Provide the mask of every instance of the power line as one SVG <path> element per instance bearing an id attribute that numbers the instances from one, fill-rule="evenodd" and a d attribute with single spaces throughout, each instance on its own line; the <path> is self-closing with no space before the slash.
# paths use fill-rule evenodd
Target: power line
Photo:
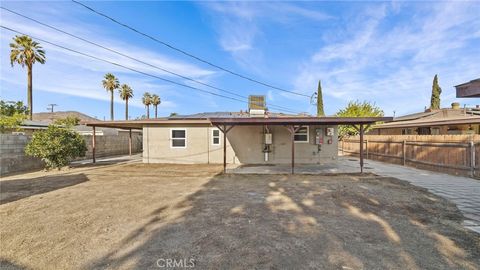
<path id="1" fill-rule="evenodd" d="M 195 87 L 173 81 L 173 80 L 166 79 L 156 75 L 145 72 L 132 68 L 126 66 L 118 63 L 107 60 L 88 54 L 51 42 L 34 36 L 29 35 L 27 36 L 33 37 L 32 38 L 51 45 L 62 49 L 82 55 L 89 58 L 104 62 L 126 69 L 140 74 L 158 79 L 164 81 L 177 85 L 198 91 L 212 95 L 248 104 L 248 101 L 243 100 L 236 98 L 219 94 L 209 91 Z M 0 25 L 0 27 L 15 33 L 22 35 L 28 35 L 26 34 L 21 32 L 5 26 Z M 287 111 L 286 109 L 282 111 Z"/>
<path id="2" fill-rule="evenodd" d="M 247 99 L 248 97 L 238 94 L 232 91 L 220 88 L 194 79 L 177 73 L 155 65 L 146 62 L 130 56 L 121 52 L 115 50 L 102 45 L 91 41 L 68 32 L 48 24 L 42 22 L 30 17 L 4 7 L 0 7 L 0 8 L 16 15 L 34 22 L 67 35 L 103 49 L 114 53 L 143 64 L 162 71 L 179 77 L 184 79 L 189 80 L 216 90 L 224 92 L 239 97 Z M 272 104 L 270 102 L 269 107 L 285 110 L 289 110 L 290 112 L 294 112 L 294 111 L 286 107 L 278 105 Z"/>
<path id="3" fill-rule="evenodd" d="M 46 105 L 50 108 L 47 108 L 48 111 L 49 109 L 52 114 L 54 111 L 54 107 L 59 105 L 57 104 L 50 104 Z"/>
<path id="4" fill-rule="evenodd" d="M 110 20 L 115 23 L 120 25 L 137 33 L 152 40 L 169 48 L 199 61 L 216 68 L 236 76 L 249 81 L 271 88 L 280 91 L 296 95 L 310 98 L 310 96 L 305 94 L 300 93 L 285 89 L 266 83 L 260 81 L 246 76 L 226 68 L 220 66 L 204 59 L 194 55 L 184 50 L 178 48 L 164 41 L 158 39 L 150 35 L 140 31 L 111 17 L 92 8 L 82 3 L 75 0 L 71 1 L 75 3 L 84 7 L 94 13 Z"/>

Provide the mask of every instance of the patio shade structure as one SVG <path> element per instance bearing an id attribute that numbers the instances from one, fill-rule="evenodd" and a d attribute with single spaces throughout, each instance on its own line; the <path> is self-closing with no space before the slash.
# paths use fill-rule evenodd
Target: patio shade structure
<path id="1" fill-rule="evenodd" d="M 94 131 L 92 136 L 93 154 L 93 162 L 95 162 L 95 127 L 104 127 L 126 129 L 130 131 L 130 135 L 132 129 L 142 129 L 147 126 L 215 126 L 224 134 L 223 143 L 223 166 L 224 174 L 226 171 L 226 135 L 236 126 L 253 126 L 257 125 L 268 126 L 276 125 L 285 127 L 291 134 L 291 173 L 294 174 L 295 164 L 295 158 L 294 154 L 295 150 L 294 135 L 297 130 L 304 126 L 319 125 L 350 125 L 356 128 L 360 135 L 360 170 L 363 174 L 363 169 L 364 161 L 363 156 L 364 132 L 369 126 L 378 122 L 388 122 L 394 119 L 391 117 L 258 117 L 232 117 L 228 118 L 164 118 L 140 120 L 112 121 L 93 121 L 86 124 L 88 126 L 92 126 Z M 129 140 L 129 148 L 131 154 L 131 137 Z"/>
<path id="2" fill-rule="evenodd" d="M 255 118 L 251 117 L 249 118 L 210 118 L 211 123 L 224 133 L 224 142 L 228 131 L 230 131 L 235 126 L 250 125 L 263 125 L 267 126 L 274 125 L 278 125 L 286 127 L 289 131 L 291 135 L 291 173 L 295 173 L 295 150 L 294 135 L 297 130 L 303 126 L 318 125 L 350 125 L 354 127 L 359 131 L 360 137 L 360 169 L 363 174 L 363 167 L 364 163 L 363 154 L 363 147 L 364 141 L 363 139 L 365 128 L 377 122 L 385 122 L 392 121 L 393 117 L 287 117 L 265 118 Z M 224 143 L 224 165 L 223 163 L 224 173 L 226 172 L 226 143 Z"/>

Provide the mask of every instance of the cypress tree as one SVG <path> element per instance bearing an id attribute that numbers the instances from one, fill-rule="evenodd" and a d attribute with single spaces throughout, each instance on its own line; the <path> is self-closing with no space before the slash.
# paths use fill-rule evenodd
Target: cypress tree
<path id="1" fill-rule="evenodd" d="M 440 97 L 442 90 L 438 83 L 438 78 L 437 73 L 434 77 L 432 87 L 431 101 L 431 105 L 430 108 L 433 109 L 440 109 L 440 105 L 441 101 L 440 102 Z"/>
<path id="2" fill-rule="evenodd" d="M 325 116 L 323 102 L 323 97 L 321 85 L 321 81 L 319 80 L 318 84 L 317 97 L 317 117 Z"/>

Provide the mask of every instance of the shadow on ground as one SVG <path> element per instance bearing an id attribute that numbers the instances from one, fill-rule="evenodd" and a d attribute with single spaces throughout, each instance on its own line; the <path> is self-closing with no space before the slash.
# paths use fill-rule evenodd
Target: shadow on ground
<path id="1" fill-rule="evenodd" d="M 3 204 L 26 198 L 31 196 L 48 192 L 82 183 L 88 181 L 88 178 L 82 173 L 78 174 L 70 175 L 54 175 L 30 178 L 0 181 L 0 204 Z"/>
<path id="2" fill-rule="evenodd" d="M 480 268 L 480 241 L 478 235 L 463 229 L 460 223 L 463 218 L 454 205 L 425 191 L 398 180 L 367 175 L 324 176 L 258 175 L 216 175 L 197 192 L 167 211 L 166 207 L 161 207 L 150 213 L 149 221 L 118 242 L 118 246 L 108 254 L 86 264 L 83 268 L 112 269 L 124 268 L 135 269 L 157 268 L 157 262 L 165 266 L 168 260 L 184 267 L 193 261 L 197 269 L 256 269 L 275 268 L 298 269 L 474 269 Z"/>

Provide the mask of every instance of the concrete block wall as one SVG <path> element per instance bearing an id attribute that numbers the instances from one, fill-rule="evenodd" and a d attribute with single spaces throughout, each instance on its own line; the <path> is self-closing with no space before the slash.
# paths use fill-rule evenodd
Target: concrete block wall
<path id="1" fill-rule="evenodd" d="M 28 156 L 24 152 L 25 147 L 31 139 L 31 135 L 22 135 L 0 134 L 0 175 L 43 168 L 44 164 L 40 159 Z M 96 157 L 102 157 L 118 155 L 124 155 L 129 153 L 128 144 L 128 133 L 126 134 L 100 136 L 96 136 Z M 132 136 L 132 153 L 138 153 L 142 151 L 142 135 L 135 132 Z M 88 150 L 85 157 L 80 158 L 77 160 L 92 158 L 92 135 L 88 135 L 84 136 Z"/>
<path id="2" fill-rule="evenodd" d="M 118 155 L 125 155 L 129 153 L 128 142 L 128 133 L 125 134 L 100 136 L 96 136 L 96 157 L 102 157 Z M 132 136 L 132 153 L 138 153 L 142 152 L 142 135 L 135 132 Z M 86 158 L 92 158 L 92 135 L 84 135 L 87 145 L 87 149 Z"/>
<path id="3" fill-rule="evenodd" d="M 32 157 L 28 156 L 24 153 L 24 149 L 27 144 L 31 139 L 31 136 L 23 135 L 0 134 L 0 175 L 16 172 L 43 168 L 44 164 L 39 158 Z"/>

